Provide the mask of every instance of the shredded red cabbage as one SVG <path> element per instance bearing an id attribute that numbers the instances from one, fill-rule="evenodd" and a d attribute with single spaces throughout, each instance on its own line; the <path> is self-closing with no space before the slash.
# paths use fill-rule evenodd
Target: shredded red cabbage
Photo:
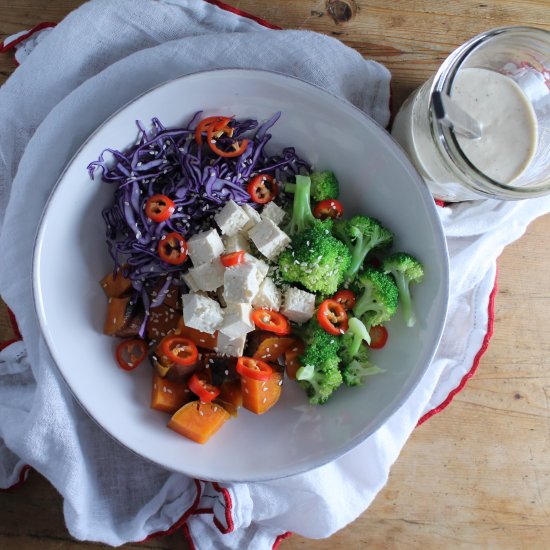
<path id="1" fill-rule="evenodd" d="M 206 144 L 200 145 L 194 139 L 195 128 L 203 113 L 198 111 L 184 128 L 165 128 L 157 118 L 152 118 L 152 128 L 148 131 L 141 122 L 137 121 L 139 133 L 137 143 L 124 152 L 109 148 L 104 150 L 97 160 L 87 165 L 91 179 L 99 168 L 102 180 L 116 186 L 112 205 L 104 209 L 102 213 L 106 226 L 106 240 L 108 249 L 114 261 L 114 273 L 124 266 L 124 276 L 130 277 L 135 293 L 133 301 L 142 300 L 147 315 L 139 333 L 143 335 L 150 307 L 160 306 L 171 284 L 185 286 L 179 275 L 187 270 L 188 265 L 178 266 L 167 264 L 160 259 L 157 250 L 158 241 L 163 234 L 174 231 L 188 238 L 195 233 L 213 226 L 213 217 L 230 198 L 239 204 L 249 203 L 256 208 L 247 190 L 248 180 L 258 173 L 268 173 L 283 183 L 303 170 L 310 171 L 307 163 L 297 156 L 294 147 L 288 147 L 273 155 L 268 154 L 266 146 L 272 136 L 269 131 L 281 116 L 280 112 L 262 124 L 253 119 L 233 120 L 234 138 L 246 137 L 250 140 L 243 154 L 234 158 L 219 157 Z M 144 213 L 145 203 L 150 196 L 159 193 L 169 196 L 176 203 L 176 211 L 168 220 L 158 223 L 151 221 Z"/>

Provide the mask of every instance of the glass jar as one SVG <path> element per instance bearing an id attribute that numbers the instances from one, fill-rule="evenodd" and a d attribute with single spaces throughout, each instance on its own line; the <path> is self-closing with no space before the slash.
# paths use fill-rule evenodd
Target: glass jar
<path id="1" fill-rule="evenodd" d="M 405 150 L 423 177 L 434 196 L 447 202 L 491 198 L 509 200 L 536 197 L 550 193 L 550 32 L 541 29 L 526 27 L 508 27 L 489 31 L 473 38 L 453 52 L 444 62 L 434 76 L 417 90 L 405 101 L 394 120 L 392 134 Z M 482 135 L 480 139 L 465 138 L 435 116 L 432 94 L 436 91 L 445 94 L 481 123 Z"/>

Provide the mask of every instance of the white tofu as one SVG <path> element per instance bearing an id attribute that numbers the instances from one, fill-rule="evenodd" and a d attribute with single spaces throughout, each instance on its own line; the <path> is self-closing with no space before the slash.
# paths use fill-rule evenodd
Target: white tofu
<path id="1" fill-rule="evenodd" d="M 228 253 L 233 252 L 240 250 L 244 250 L 246 252 L 250 252 L 250 247 L 249 242 L 245 234 L 241 232 L 231 236 L 224 236 L 223 241 L 225 246 L 224 253 Z"/>
<path id="2" fill-rule="evenodd" d="M 260 223 L 256 224 L 249 232 L 249 237 L 253 242 L 261 253 L 269 259 L 273 260 L 290 244 L 291 240 L 289 236 L 285 233 L 270 219 L 263 219 Z"/>
<path id="3" fill-rule="evenodd" d="M 261 284 L 265 277 L 266 277 L 269 270 L 269 265 L 262 260 L 246 252 L 244 258 L 245 263 L 248 263 L 256 267 L 257 271 L 258 284 Z"/>
<path id="4" fill-rule="evenodd" d="M 255 225 L 261 221 L 261 217 L 258 211 L 248 204 L 242 204 L 242 208 L 245 212 L 249 218 L 249 220 L 242 230 L 245 234 Z"/>
<path id="5" fill-rule="evenodd" d="M 184 281 L 189 289 L 193 292 L 198 292 L 199 288 L 193 277 L 192 272 L 191 274 L 188 269 L 188 271 L 182 275 L 181 276 Z"/>
<path id="6" fill-rule="evenodd" d="M 258 272 L 257 267 L 249 263 L 245 262 L 240 264 L 226 268 L 224 275 L 224 292 L 223 297 L 227 303 L 246 303 L 250 304 L 256 295 L 259 289 Z"/>
<path id="7" fill-rule="evenodd" d="M 236 234 L 241 231 L 250 219 L 246 212 L 236 203 L 232 200 L 229 200 L 219 212 L 214 217 L 214 219 L 218 225 L 223 235 L 231 236 Z"/>
<path id="8" fill-rule="evenodd" d="M 289 287 L 286 291 L 284 297 L 284 302 L 281 311 L 289 320 L 298 323 L 304 323 L 313 317 L 315 310 L 315 295 L 306 291 L 304 291 L 295 287 Z"/>
<path id="9" fill-rule="evenodd" d="M 232 338 L 219 331 L 217 339 L 217 345 L 216 350 L 219 355 L 224 355 L 229 356 L 238 357 L 243 355 L 247 337 L 247 335 L 243 334 L 236 338 Z"/>
<path id="10" fill-rule="evenodd" d="M 182 296 L 183 308 L 183 316 L 185 325 L 210 334 L 214 334 L 219 327 L 223 320 L 223 312 L 218 302 L 206 296 L 194 293 L 190 293 Z"/>
<path id="11" fill-rule="evenodd" d="M 224 318 L 218 332 L 222 333 L 231 338 L 238 338 L 254 330 L 255 326 L 251 320 L 252 306 L 247 303 L 230 303 L 224 311 Z"/>
<path id="12" fill-rule="evenodd" d="M 194 282 L 196 287 L 195 291 L 199 290 L 208 292 L 216 290 L 224 284 L 224 275 L 225 269 L 219 257 L 208 263 L 204 263 L 196 267 L 189 268 L 188 273 Z"/>
<path id="13" fill-rule="evenodd" d="M 270 277 L 266 277 L 260 285 L 259 290 L 255 298 L 253 299 L 252 304 L 257 307 L 262 307 L 277 311 L 280 309 L 282 296 L 280 291 Z"/>
<path id="14" fill-rule="evenodd" d="M 286 214 L 284 210 L 272 201 L 264 206 L 260 215 L 262 220 L 268 219 L 272 220 L 276 225 L 280 225 L 284 218 Z"/>
<path id="15" fill-rule="evenodd" d="M 188 250 L 188 254 L 192 261 L 194 266 L 198 266 L 211 261 L 220 256 L 224 250 L 224 245 L 216 229 L 212 228 L 210 230 L 193 235 L 187 242 Z"/>

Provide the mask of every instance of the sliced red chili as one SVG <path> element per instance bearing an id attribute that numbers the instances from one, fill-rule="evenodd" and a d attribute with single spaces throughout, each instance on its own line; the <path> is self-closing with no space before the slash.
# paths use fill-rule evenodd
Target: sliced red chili
<path id="1" fill-rule="evenodd" d="M 278 185 L 274 177 L 268 174 L 258 174 L 251 179 L 248 185 L 247 189 L 253 201 L 260 204 L 265 204 L 273 200 L 277 195 L 279 190 Z"/>
<path id="2" fill-rule="evenodd" d="M 273 370 L 271 366 L 265 362 L 259 359 L 253 359 L 255 358 L 240 356 L 237 361 L 236 370 L 242 377 L 261 381 L 266 381 L 271 377 Z"/>
<path id="3" fill-rule="evenodd" d="M 384 326 L 380 325 L 370 327 L 369 333 L 371 340 L 369 347 L 373 349 L 379 349 L 385 346 L 388 339 L 388 331 Z"/>
<path id="4" fill-rule="evenodd" d="M 243 250 L 240 250 L 222 255 L 220 258 L 222 265 L 226 267 L 230 267 L 241 263 L 244 261 L 245 251 Z"/>
<path id="5" fill-rule="evenodd" d="M 198 351 L 197 347 L 193 341 L 184 337 L 176 335 L 171 335 L 164 337 L 160 344 L 160 352 L 171 362 L 183 366 L 189 366 L 195 364 L 198 358 Z"/>
<path id="6" fill-rule="evenodd" d="M 323 220 L 330 218 L 333 219 L 340 218 L 343 214 L 343 206 L 338 200 L 334 199 L 329 199 L 318 202 L 315 206 L 313 212 L 314 217 Z"/>
<path id="7" fill-rule="evenodd" d="M 168 196 L 161 194 L 155 194 L 148 199 L 145 205 L 145 213 L 148 218 L 155 222 L 161 222 L 170 218 L 175 211 L 176 207 L 175 203 Z"/>
<path id="8" fill-rule="evenodd" d="M 270 310 L 266 308 L 258 308 L 252 314 L 252 320 L 257 328 L 271 332 L 272 332 L 278 335 L 287 335 L 291 333 L 291 327 L 288 319 L 276 311 Z"/>
<path id="9" fill-rule="evenodd" d="M 321 327 L 327 332 L 333 335 L 340 335 L 345 333 L 348 328 L 348 316 L 342 304 L 333 299 L 325 299 L 320 305 L 317 312 L 317 318 Z"/>
<path id="10" fill-rule="evenodd" d="M 205 403 L 210 402 L 217 397 L 220 393 L 220 388 L 210 384 L 208 380 L 203 376 L 198 373 L 194 373 L 190 378 L 188 382 L 188 388 L 199 397 L 200 400 Z"/>
<path id="11" fill-rule="evenodd" d="M 171 232 L 161 237 L 158 244 L 158 252 L 161 259 L 165 262 L 174 265 L 179 265 L 185 262 L 187 258 L 187 245 L 186 241 L 182 235 L 176 232 Z"/>
<path id="12" fill-rule="evenodd" d="M 115 354 L 118 365 L 123 369 L 129 371 L 135 369 L 146 357 L 148 348 L 146 342 L 140 339 L 133 339 L 129 340 L 124 340 L 117 346 Z"/>
<path id="13" fill-rule="evenodd" d="M 337 292 L 333 297 L 333 299 L 342 304 L 345 310 L 350 310 L 354 307 L 356 300 L 355 294 L 350 290 L 344 289 Z"/>
<path id="14" fill-rule="evenodd" d="M 244 153 L 248 145 L 249 141 L 248 139 L 236 140 L 232 140 L 227 149 L 221 149 L 218 144 L 221 143 L 224 135 L 231 138 L 233 134 L 233 129 L 227 126 L 216 125 L 212 124 L 207 129 L 207 143 L 212 151 L 221 157 L 228 158 L 236 157 Z"/>
<path id="15" fill-rule="evenodd" d="M 233 130 L 229 127 L 229 123 L 232 119 L 231 117 L 219 116 L 211 116 L 203 119 L 199 122 L 195 131 L 195 139 L 198 144 L 202 144 L 203 134 L 207 133 L 208 128 L 213 127 L 216 132 L 224 132 L 231 137 Z"/>

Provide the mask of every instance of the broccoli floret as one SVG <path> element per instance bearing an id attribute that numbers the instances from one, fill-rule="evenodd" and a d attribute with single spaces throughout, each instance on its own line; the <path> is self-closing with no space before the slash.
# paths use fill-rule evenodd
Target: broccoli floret
<path id="1" fill-rule="evenodd" d="M 362 385 L 366 377 L 384 372 L 382 369 L 372 364 L 365 358 L 361 359 L 355 359 L 343 368 L 342 376 L 344 383 L 348 386 L 357 386 Z"/>
<path id="2" fill-rule="evenodd" d="M 411 327 L 415 325 L 416 321 L 416 317 L 410 291 L 410 285 L 413 283 L 420 283 L 424 276 L 424 269 L 422 263 L 417 259 L 407 253 L 401 252 L 396 252 L 387 257 L 383 263 L 383 268 L 386 273 L 391 273 L 397 285 L 399 296 L 399 300 L 407 326 Z"/>
<path id="3" fill-rule="evenodd" d="M 311 182 L 311 186 L 310 193 L 311 199 L 317 202 L 328 199 L 337 199 L 339 195 L 339 183 L 335 175 L 332 171 L 324 171 L 320 172 L 313 172 L 309 175 Z M 286 183 L 283 189 L 288 193 L 295 193 L 297 185 L 293 183 Z"/>
<path id="4" fill-rule="evenodd" d="M 339 340 L 341 346 L 339 354 L 345 366 L 355 359 L 362 350 L 366 349 L 362 344 L 364 340 L 368 345 L 370 342 L 370 338 L 368 330 L 364 323 L 356 317 L 349 318 L 348 329 L 345 333 Z"/>
<path id="5" fill-rule="evenodd" d="M 297 234 L 302 232 L 309 228 L 315 223 L 316 219 L 313 215 L 311 208 L 311 179 L 307 176 L 297 175 L 294 191 L 294 198 L 292 206 L 290 223 L 285 227 L 285 231 L 291 238 Z"/>
<path id="6" fill-rule="evenodd" d="M 321 172 L 314 172 L 310 174 L 311 182 L 311 196 L 313 200 L 317 202 L 328 199 L 337 199 L 339 195 L 339 183 L 335 175 L 332 171 L 323 171 Z"/>
<path id="7" fill-rule="evenodd" d="M 398 289 L 392 277 L 381 270 L 368 266 L 358 274 L 356 278 L 354 288 L 357 298 L 353 310 L 354 314 L 361 319 L 368 328 L 385 323 L 396 313 L 398 305 Z"/>
<path id="8" fill-rule="evenodd" d="M 342 375 L 339 369 L 340 360 L 338 353 L 340 346 L 337 338 L 329 334 L 320 327 L 317 322 L 312 319 L 301 332 L 302 339 L 306 345 L 304 353 L 299 359 L 301 366 L 296 373 L 296 377 L 308 396 L 310 404 L 324 404 L 336 389 L 343 383 Z"/>
<path id="9" fill-rule="evenodd" d="M 322 222 L 316 219 L 312 226 L 308 229 L 295 235 L 290 246 L 281 253 L 278 259 L 278 263 L 283 280 L 293 283 L 299 283 L 312 292 L 324 294 L 334 294 L 344 279 L 344 275 L 351 262 L 351 255 L 345 244 L 331 235 L 332 220 Z"/>
<path id="10" fill-rule="evenodd" d="M 391 246 L 393 242 L 393 234 L 376 219 L 371 217 L 361 216 L 356 216 L 348 220 L 340 220 L 335 223 L 334 228 L 334 232 L 335 236 L 343 241 L 349 248 L 352 254 L 352 258 L 351 263 L 345 275 L 347 280 L 351 282 L 362 266 L 365 258 L 370 251 L 374 249 L 387 248 Z"/>

